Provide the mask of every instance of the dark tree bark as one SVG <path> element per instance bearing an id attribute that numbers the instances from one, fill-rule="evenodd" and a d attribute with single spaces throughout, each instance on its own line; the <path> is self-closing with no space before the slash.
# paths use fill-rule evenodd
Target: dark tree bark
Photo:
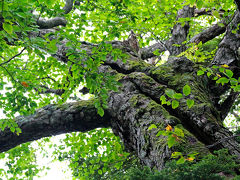
<path id="1" fill-rule="evenodd" d="M 39 110 L 33 115 L 25 117 L 17 117 L 16 120 L 23 132 L 18 136 L 13 134 L 8 130 L 0 133 L 0 152 L 6 151 L 21 143 L 34 140 L 43 137 L 64 133 L 76 131 L 85 132 L 100 127 L 110 127 L 116 135 L 120 137 L 128 151 L 135 152 L 143 164 L 160 169 L 164 167 L 165 162 L 170 159 L 172 151 L 182 151 L 187 154 L 193 151 L 197 151 L 202 155 L 206 154 L 216 149 L 227 148 L 231 154 L 236 155 L 239 160 L 240 156 L 240 150 L 239 145 L 234 138 L 227 138 L 233 135 L 228 129 L 224 128 L 222 123 L 229 110 L 223 106 L 231 106 L 237 97 L 236 94 L 226 99 L 224 103 L 219 104 L 218 99 L 230 88 L 227 86 L 222 86 L 217 84 L 205 76 L 197 76 L 198 66 L 189 60 L 183 57 L 173 57 L 186 50 L 187 46 L 182 44 L 187 38 L 189 27 L 189 22 L 185 22 L 184 26 L 177 23 L 172 30 L 172 37 L 163 44 L 156 44 L 150 47 L 143 48 L 141 51 L 141 59 L 123 42 L 110 42 L 114 48 L 122 49 L 129 56 L 125 64 L 120 60 L 114 61 L 110 54 L 104 64 L 99 67 L 99 72 L 115 74 L 118 79 L 122 84 L 118 92 L 109 92 L 108 106 L 103 117 L 98 116 L 92 101 L 84 101 L 73 103 L 68 103 L 60 106 L 54 105 L 49 105 Z M 232 30 L 237 28 L 240 20 L 239 11 L 237 11 L 229 24 L 225 23 L 225 27 L 215 25 L 207 30 L 192 38 L 191 42 L 199 43 L 201 41 L 204 43 L 226 31 L 226 33 L 221 43 L 212 63 L 217 65 L 226 64 L 233 68 L 235 76 L 239 76 L 240 61 L 238 51 L 240 44 L 239 31 L 233 34 Z M 195 101 L 195 105 L 190 109 L 186 106 L 186 99 L 181 99 L 179 108 L 174 109 L 170 106 L 161 104 L 160 98 L 164 93 L 167 88 L 180 92 L 187 83 L 193 88 L 190 97 Z M 162 136 L 156 137 L 157 129 L 149 131 L 148 129 L 151 124 L 155 124 L 160 128 L 157 130 L 164 130 L 167 125 L 176 126 L 182 129 L 185 133 L 184 141 L 180 141 L 178 145 L 168 149 L 166 137 Z M 169 50 L 171 56 L 166 64 L 158 67 L 153 66 L 144 62 L 143 60 L 154 56 L 153 51 L 157 49 L 161 51 Z M 53 56 L 62 62 L 67 63 L 68 59 L 65 52 L 67 48 L 64 41 L 58 47 L 58 52 Z M 194 9 L 187 6 L 178 12 L 177 19 L 190 17 L 194 17 Z M 98 45 L 82 42 L 81 48 L 86 50 L 91 56 L 91 48 Z M 68 5 L 65 9 L 66 14 L 73 8 Z M 46 27 L 51 28 L 53 23 L 47 24 L 39 27 Z M 57 20 L 53 26 L 62 25 Z M 174 46 L 179 43 L 180 47 Z M 220 141 L 224 138 L 228 140 Z M 72 0 L 67 2 L 71 4 Z M 44 30 L 40 31 L 44 34 Z"/>

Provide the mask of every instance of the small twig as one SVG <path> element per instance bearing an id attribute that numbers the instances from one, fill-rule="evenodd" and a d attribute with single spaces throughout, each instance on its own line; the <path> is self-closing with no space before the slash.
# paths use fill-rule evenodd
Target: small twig
<path id="1" fill-rule="evenodd" d="M 3 66 L 1 66 L 9 75 L 15 83 L 18 83 L 18 81 L 16 81 L 12 75 L 8 70 L 6 70 L 8 69 Z"/>
<path id="2" fill-rule="evenodd" d="M 6 61 L 0 64 L 0 66 L 4 65 L 4 64 L 8 63 L 16 57 L 22 54 L 23 52 L 26 48 L 27 47 L 25 47 L 21 50 L 22 51 L 17 54 L 13 56 L 13 57 Z"/>
<path id="3" fill-rule="evenodd" d="M 36 79 L 43 79 L 41 80 L 48 79 L 49 79 L 53 81 L 54 82 L 56 82 L 56 80 L 51 77 L 47 75 L 47 77 L 39 78 Z"/>

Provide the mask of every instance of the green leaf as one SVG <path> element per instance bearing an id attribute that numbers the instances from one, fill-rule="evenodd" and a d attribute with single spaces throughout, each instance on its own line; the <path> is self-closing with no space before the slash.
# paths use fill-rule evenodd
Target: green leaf
<path id="1" fill-rule="evenodd" d="M 176 99 L 180 99 L 184 96 L 180 93 L 176 93 L 172 96 Z"/>
<path id="2" fill-rule="evenodd" d="M 182 156 L 182 153 L 180 152 L 173 152 L 171 155 L 172 158 L 179 158 L 177 157 Z"/>
<path id="3" fill-rule="evenodd" d="M 185 161 L 184 157 L 182 157 L 175 163 L 178 164 L 183 164 Z"/>
<path id="4" fill-rule="evenodd" d="M 155 49 L 157 50 L 153 51 L 153 54 L 157 56 L 160 56 L 161 54 L 160 52 L 159 54 L 159 49 Z"/>
<path id="5" fill-rule="evenodd" d="M 98 109 L 98 113 L 102 118 L 104 114 L 104 112 L 103 108 L 99 107 L 98 107 L 97 111 Z"/>
<path id="6" fill-rule="evenodd" d="M 197 0 L 197 8 L 200 9 L 201 9 L 203 5 L 203 1 L 201 0 Z"/>
<path id="7" fill-rule="evenodd" d="M 175 109 L 179 106 L 179 102 L 177 100 L 173 100 L 172 103 L 172 108 Z"/>
<path id="8" fill-rule="evenodd" d="M 220 78 L 215 82 L 217 83 L 221 83 L 223 85 L 229 82 L 229 78 L 228 80 L 226 77 L 222 77 Z"/>
<path id="9" fill-rule="evenodd" d="M 200 154 L 197 152 L 191 152 L 193 153 L 189 153 L 188 156 L 189 157 L 194 157 L 195 159 L 196 155 Z"/>
<path id="10" fill-rule="evenodd" d="M 190 4 L 193 5 L 194 5 L 196 0 L 190 0 Z"/>
<path id="11" fill-rule="evenodd" d="M 212 12 L 213 16 L 215 16 L 215 17 L 220 19 L 220 16 L 218 11 L 214 10 Z"/>
<path id="12" fill-rule="evenodd" d="M 235 92 L 240 92 L 240 85 L 236 85 L 238 86 L 234 86 L 233 88 Z"/>
<path id="13" fill-rule="evenodd" d="M 230 78 L 233 76 L 233 72 L 231 70 L 227 69 L 225 71 L 226 75 Z"/>
<path id="14" fill-rule="evenodd" d="M 102 163 L 103 162 L 107 162 L 108 161 L 108 157 L 104 156 L 106 157 L 101 158 Z"/>
<path id="15" fill-rule="evenodd" d="M 176 140 L 175 137 L 171 136 L 168 136 L 168 140 L 167 141 L 169 149 L 170 148 L 175 144 L 176 144 Z"/>
<path id="16" fill-rule="evenodd" d="M 119 170 L 122 166 L 122 162 L 118 162 L 120 163 L 117 163 L 113 166 L 115 167 Z"/>
<path id="17" fill-rule="evenodd" d="M 223 73 L 225 70 L 225 68 L 221 67 L 218 69 L 220 70 L 218 71 Z"/>
<path id="18" fill-rule="evenodd" d="M 194 105 L 194 100 L 191 99 L 187 99 L 187 105 L 189 109 Z"/>
<path id="19" fill-rule="evenodd" d="M 199 76 L 204 74 L 205 72 L 201 70 L 198 70 L 197 75 Z"/>
<path id="20" fill-rule="evenodd" d="M 163 94 L 160 98 L 162 106 L 163 104 L 167 104 L 166 99 L 166 98 Z"/>
<path id="21" fill-rule="evenodd" d="M 174 98 L 173 97 L 175 93 L 175 91 L 171 89 L 166 89 L 165 91 L 166 95 L 170 98 Z"/>
<path id="22" fill-rule="evenodd" d="M 0 82 L 0 90 L 3 90 L 4 88 L 4 83 L 2 82 Z"/>
<path id="23" fill-rule="evenodd" d="M 191 87 L 189 85 L 185 85 L 183 88 L 183 93 L 186 97 L 187 96 L 191 93 Z"/>
<path id="24" fill-rule="evenodd" d="M 3 28 L 7 33 L 12 34 L 13 28 L 11 24 L 9 23 L 3 23 Z"/>
<path id="25" fill-rule="evenodd" d="M 153 130 L 151 129 L 156 128 L 158 127 L 154 124 L 151 124 L 148 129 L 149 130 Z"/>
<path id="26" fill-rule="evenodd" d="M 10 127 L 10 130 L 11 132 L 15 132 L 15 128 L 14 127 Z"/>
<path id="27" fill-rule="evenodd" d="M 211 72 L 207 72 L 207 76 L 209 77 L 213 74 Z"/>
<path id="28" fill-rule="evenodd" d="M 233 78 L 230 79 L 230 84 L 233 86 L 237 85 L 238 83 L 237 79 Z"/>
<path id="29" fill-rule="evenodd" d="M 158 131 L 158 133 L 156 135 L 157 137 L 161 135 L 166 136 L 167 136 L 167 132 L 165 131 Z"/>
<path id="30" fill-rule="evenodd" d="M 175 127 L 174 132 L 177 136 L 182 137 L 184 137 L 184 133 L 183 130 L 177 127 Z"/>

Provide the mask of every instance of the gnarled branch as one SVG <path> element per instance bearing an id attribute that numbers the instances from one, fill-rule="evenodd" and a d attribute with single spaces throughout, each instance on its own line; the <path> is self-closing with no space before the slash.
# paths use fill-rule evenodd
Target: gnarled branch
<path id="1" fill-rule="evenodd" d="M 37 26 L 38 25 L 40 29 L 48 29 L 58 26 L 63 25 L 61 26 L 66 26 L 67 22 L 65 18 L 63 17 L 57 17 L 47 20 L 43 19 L 39 19 L 37 22 Z"/>
<path id="2" fill-rule="evenodd" d="M 217 36 L 225 32 L 226 30 L 227 24 L 228 24 L 226 20 L 223 20 L 205 30 L 198 34 L 193 37 L 190 41 L 190 43 L 197 43 L 195 44 L 201 43 L 199 42 L 205 43 L 210 40 L 211 40 Z"/>
<path id="3" fill-rule="evenodd" d="M 37 25 L 38 25 L 40 29 L 48 29 L 58 26 L 63 25 L 61 26 L 66 26 L 67 22 L 67 20 L 63 17 L 56 17 L 54 18 L 46 20 L 48 19 L 38 19 L 37 21 Z M 65 0 L 65 6 L 63 7 L 64 13 L 65 14 L 67 14 L 72 10 L 73 6 L 73 1 L 75 0 Z"/>
<path id="4" fill-rule="evenodd" d="M 73 6 L 73 1 L 75 0 L 65 0 L 65 7 L 64 5 L 63 9 L 65 12 L 65 14 L 67 14 L 72 10 Z"/>
<path id="5" fill-rule="evenodd" d="M 97 128 L 106 127 L 110 127 L 110 122 L 111 118 L 106 110 L 103 117 L 99 116 L 92 100 L 82 101 L 60 105 L 49 105 L 37 110 L 35 114 L 26 117 L 18 116 L 15 120 L 23 132 L 19 135 L 14 134 L 8 129 L 4 131 L 0 131 L 0 152 L 6 151 L 16 146 L 25 142 L 36 140 L 43 137 L 46 137 L 63 133 L 76 132 L 76 131 L 85 132 Z"/>
<path id="6" fill-rule="evenodd" d="M 220 42 L 218 50 L 216 53 L 216 54 L 212 63 L 215 64 L 227 64 L 227 65 L 231 64 L 233 65 L 238 63 L 240 57 L 238 53 L 238 49 L 240 46 L 240 34 L 239 30 L 240 16 L 239 11 L 236 11 L 232 21 L 228 24 L 227 28 L 226 33 L 222 41 Z"/>

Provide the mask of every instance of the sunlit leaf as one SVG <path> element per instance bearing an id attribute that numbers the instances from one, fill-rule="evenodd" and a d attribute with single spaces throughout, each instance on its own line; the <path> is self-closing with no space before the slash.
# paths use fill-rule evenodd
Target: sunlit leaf
<path id="1" fill-rule="evenodd" d="M 176 99 L 180 99 L 184 96 L 180 93 L 176 93 L 172 96 Z"/>
<path id="2" fill-rule="evenodd" d="M 11 24 L 9 23 L 3 23 L 3 28 L 7 33 L 12 34 L 13 30 L 13 28 Z"/>
<path id="3" fill-rule="evenodd" d="M 183 164 L 185 162 L 185 158 L 183 157 L 182 157 L 178 160 L 177 160 L 176 164 Z"/>
<path id="4" fill-rule="evenodd" d="M 183 93 L 186 97 L 187 96 L 191 93 L 191 87 L 189 85 L 185 85 L 183 88 Z"/>
<path id="5" fill-rule="evenodd" d="M 154 124 L 151 124 L 148 129 L 148 130 L 152 130 L 153 129 L 158 127 Z"/>
<path id="6" fill-rule="evenodd" d="M 166 90 L 165 91 L 166 95 L 170 98 L 174 98 L 173 97 L 175 93 L 176 92 L 172 89 L 168 89 Z"/>
<path id="7" fill-rule="evenodd" d="M 198 76 L 200 76 L 204 74 L 205 72 L 201 70 L 198 70 L 197 73 Z"/>
<path id="8" fill-rule="evenodd" d="M 187 105 L 189 109 L 194 105 L 194 100 L 191 99 L 187 99 Z"/>
<path id="9" fill-rule="evenodd" d="M 175 100 L 173 100 L 172 103 L 172 108 L 175 109 L 178 107 L 179 107 L 179 101 Z"/>

